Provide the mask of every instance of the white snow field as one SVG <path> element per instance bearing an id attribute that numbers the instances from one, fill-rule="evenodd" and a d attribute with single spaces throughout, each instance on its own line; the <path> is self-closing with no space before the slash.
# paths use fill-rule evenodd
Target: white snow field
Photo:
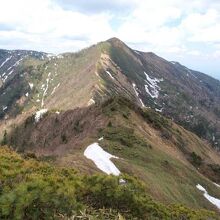
<path id="1" fill-rule="evenodd" d="M 46 109 L 42 109 L 38 111 L 35 113 L 35 121 L 36 123 L 39 122 L 39 121 L 42 117 L 48 110 Z"/>
<path id="2" fill-rule="evenodd" d="M 219 209 L 220 209 L 220 199 L 218 199 L 209 195 L 205 188 L 203 187 L 199 184 L 196 185 L 197 189 L 198 189 L 203 192 L 203 196 L 210 202 L 214 205 Z"/>
<path id="3" fill-rule="evenodd" d="M 139 91 L 138 93 L 137 87 L 135 83 L 132 83 L 132 85 L 136 95 L 140 102 L 142 106 L 142 107 L 146 107 L 145 106 L 142 100 L 139 96 Z"/>
<path id="4" fill-rule="evenodd" d="M 153 98 L 158 98 L 159 94 L 159 92 L 161 89 L 158 84 L 159 83 L 163 81 L 163 79 L 151 78 L 145 71 L 144 73 L 146 78 L 145 82 L 148 84 L 145 85 L 145 89 L 148 94 Z"/>
<path id="5" fill-rule="evenodd" d="M 106 72 L 114 81 L 115 79 L 110 72 L 106 70 Z"/>
<path id="6" fill-rule="evenodd" d="M 88 146 L 84 152 L 84 156 L 87 158 L 92 160 L 98 168 L 104 172 L 109 175 L 112 174 L 116 176 L 120 175 L 120 171 L 119 170 L 110 159 L 113 158 L 119 158 L 115 156 L 110 154 L 102 149 L 97 142 L 94 143 Z"/>

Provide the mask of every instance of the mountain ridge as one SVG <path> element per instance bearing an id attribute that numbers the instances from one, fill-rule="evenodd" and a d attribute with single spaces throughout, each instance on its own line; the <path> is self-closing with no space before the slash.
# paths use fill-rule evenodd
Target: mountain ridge
<path id="1" fill-rule="evenodd" d="M 182 65 L 168 61 L 152 53 L 138 52 L 130 48 L 120 40 L 115 37 L 84 49 L 77 53 L 65 53 L 57 56 L 45 54 L 25 54 L 22 56 L 29 56 L 19 65 L 19 59 L 10 65 L 10 60 L 4 64 L 7 58 L 0 62 L 8 68 L 12 67 L 4 77 L 4 69 L 0 68 L 0 75 L 2 79 L 1 86 L 2 95 L 0 101 L 2 108 L 0 111 L 1 118 L 5 116 L 7 111 L 13 115 L 17 114 L 13 107 L 20 108 L 31 109 L 29 107 L 42 108 L 45 102 L 46 108 L 52 108 L 50 107 L 65 109 L 78 107 L 101 101 L 115 94 L 122 94 L 142 106 L 150 107 L 161 112 L 164 116 L 172 118 L 186 128 L 194 132 L 201 137 L 210 141 L 214 147 L 218 148 L 220 144 L 220 126 L 219 122 L 220 112 L 220 82 L 211 77 L 199 72 L 189 69 Z M 14 80 L 20 87 L 12 88 Z M 5 96 L 6 90 L 13 90 L 10 94 Z M 35 83 L 33 91 L 29 86 Z M 9 104 L 12 106 L 12 110 L 7 110 Z M 11 83 L 4 78 L 8 76 Z M 72 94 L 76 94 L 73 100 Z M 64 96 L 65 92 L 68 97 Z"/>

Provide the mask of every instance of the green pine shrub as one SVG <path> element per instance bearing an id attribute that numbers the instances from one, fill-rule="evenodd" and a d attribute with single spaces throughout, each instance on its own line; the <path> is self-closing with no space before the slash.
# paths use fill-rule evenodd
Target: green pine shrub
<path id="1" fill-rule="evenodd" d="M 198 219 L 205 220 L 207 219 L 214 220 L 218 219 L 214 212 L 203 210 L 195 210 L 179 205 L 173 205 L 167 206 L 153 200 L 147 193 L 147 188 L 143 183 L 132 177 L 128 176 L 119 176 L 119 177 L 103 175 L 82 175 L 71 169 L 56 167 L 44 162 L 40 162 L 32 158 L 24 158 L 13 151 L 5 147 L 0 147 L 0 219 L 15 219 L 19 220 L 40 219 L 126 219 L 155 219 L 159 220 L 164 219 L 183 220 Z M 126 182 L 124 185 L 119 183 L 119 178 L 123 178 Z"/>

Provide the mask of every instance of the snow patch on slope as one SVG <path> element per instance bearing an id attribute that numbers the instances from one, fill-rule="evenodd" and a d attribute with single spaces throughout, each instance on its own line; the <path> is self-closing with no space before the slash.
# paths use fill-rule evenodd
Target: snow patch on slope
<path id="1" fill-rule="evenodd" d="M 156 113 L 157 112 L 160 112 L 160 114 L 163 110 L 163 108 L 159 109 L 155 108 Z"/>
<path id="2" fill-rule="evenodd" d="M 91 106 L 89 105 L 95 104 L 95 102 L 93 98 L 91 98 L 88 102 L 88 104 L 86 105 Z"/>
<path id="3" fill-rule="evenodd" d="M 161 89 L 158 84 L 158 83 L 163 81 L 163 79 L 151 78 L 145 71 L 144 73 L 146 77 L 146 80 L 144 81 L 148 84 L 145 85 L 145 89 L 148 94 L 153 98 L 158 98 L 159 94 L 159 92 Z"/>
<path id="4" fill-rule="evenodd" d="M 7 110 L 8 107 L 6 106 L 4 106 L 2 107 L 3 111 Z"/>
<path id="5" fill-rule="evenodd" d="M 141 55 L 139 51 L 135 50 L 134 51 L 135 53 L 139 55 Z"/>
<path id="6" fill-rule="evenodd" d="M 104 139 L 104 137 L 101 137 L 97 140 L 100 141 Z"/>
<path id="7" fill-rule="evenodd" d="M 60 86 L 60 83 L 58 83 L 58 85 L 54 87 L 51 93 L 51 95 L 53 95 L 58 87 Z"/>
<path id="8" fill-rule="evenodd" d="M 132 83 L 132 85 L 136 95 L 138 98 L 142 106 L 142 107 L 146 107 L 145 106 L 141 98 L 139 98 L 139 92 L 137 90 L 136 84 L 134 83 Z"/>
<path id="9" fill-rule="evenodd" d="M 18 61 L 16 61 L 14 65 L 13 66 L 13 67 L 18 66 L 23 59 L 25 57 L 21 57 Z"/>
<path id="10" fill-rule="evenodd" d="M 219 209 L 220 209 L 220 199 L 218 199 L 209 195 L 205 188 L 199 184 L 196 185 L 197 189 L 198 189 L 203 192 L 203 196 L 210 202 L 214 205 Z"/>
<path id="11" fill-rule="evenodd" d="M 32 91 L 34 84 L 33 83 L 29 83 L 29 86 Z"/>
<path id="12" fill-rule="evenodd" d="M 84 152 L 84 156 L 87 158 L 92 160 L 98 168 L 104 172 L 109 175 L 112 174 L 116 176 L 120 175 L 120 171 L 118 169 L 110 159 L 113 158 L 119 158 L 115 156 L 110 154 L 102 149 L 99 145 L 98 143 L 94 143 L 90 145 L 89 145 Z"/>
<path id="13" fill-rule="evenodd" d="M 178 62 L 174 61 L 170 61 L 170 63 L 172 63 L 174 65 L 178 64 Z"/>
<path id="14" fill-rule="evenodd" d="M 35 113 L 35 121 L 36 123 L 39 122 L 39 121 L 48 110 L 46 109 L 42 109 L 38 111 Z"/>
<path id="15" fill-rule="evenodd" d="M 13 73 L 14 71 L 15 70 L 11 70 L 8 74 L 7 77 Z"/>
<path id="16" fill-rule="evenodd" d="M 220 188 L 220 185 L 216 183 L 213 182 L 214 185 Z"/>
<path id="17" fill-rule="evenodd" d="M 106 72 L 114 81 L 115 79 L 110 72 L 106 70 Z"/>
<path id="18" fill-rule="evenodd" d="M 14 67 L 17 67 L 20 63 L 26 56 L 23 56 L 18 60 L 3 73 L 1 77 L 3 82 L 4 84 L 5 82 L 14 71 L 15 70 Z M 6 62 L 7 62 L 14 56 L 11 56 L 7 58 L 0 66 L 0 68 L 4 66 Z"/>
<path id="19" fill-rule="evenodd" d="M 49 84 L 49 80 L 51 80 L 49 78 L 51 74 L 51 72 L 48 73 L 48 78 L 46 80 L 46 88 L 44 89 L 44 85 L 43 83 L 42 87 L 44 90 L 43 94 L 41 103 L 41 107 L 45 106 L 44 105 L 44 97 L 46 96 Z"/>
<path id="20" fill-rule="evenodd" d="M 0 68 L 3 67 L 4 64 L 9 61 L 12 57 L 11 55 L 10 57 L 6 58 L 6 59 L 0 66 Z"/>

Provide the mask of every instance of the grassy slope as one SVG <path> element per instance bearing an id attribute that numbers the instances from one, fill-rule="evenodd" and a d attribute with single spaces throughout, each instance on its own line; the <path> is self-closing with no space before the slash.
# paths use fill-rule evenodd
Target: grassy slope
<path id="1" fill-rule="evenodd" d="M 76 107 L 87 106 L 88 102 L 93 95 L 96 84 L 101 80 L 96 74 L 96 66 L 101 55 L 101 49 L 99 45 L 95 45 L 76 53 L 67 53 L 60 56 L 45 57 L 44 59 L 40 59 L 33 57 L 28 57 L 22 62 L 18 68 L 18 75 L 14 80 L 18 86 L 13 89 L 13 83 L 8 83 L 10 87 L 6 97 L 1 98 L 2 105 L 8 106 L 8 111 L 10 114 L 10 109 L 9 102 L 14 105 L 17 103 L 23 112 L 33 108 L 41 108 L 43 93 L 44 95 L 44 108 L 50 108 L 48 109 L 58 108 L 62 110 L 72 109 Z M 33 86 L 32 90 L 27 83 L 32 83 Z M 48 87 L 46 92 L 44 93 L 44 91 L 47 86 L 47 78 L 48 80 Z M 22 89 L 18 90 L 20 84 L 22 84 Z M 53 92 L 53 91 L 56 86 L 58 88 Z M 29 93 L 27 97 L 25 96 L 27 92 Z M 5 101 L 6 98 L 9 99 Z"/>
<path id="2" fill-rule="evenodd" d="M 18 128 L 12 139 L 18 141 L 12 145 L 16 148 L 22 146 L 24 151 L 33 151 L 38 154 L 52 156 L 50 157 L 58 156 L 54 163 L 68 167 L 73 167 L 87 173 L 96 173 L 100 171 L 94 166 L 92 161 L 88 160 L 83 156 L 83 152 L 86 146 L 96 141 L 100 136 L 104 136 L 104 140 L 100 142 L 101 146 L 108 151 L 118 156 L 123 159 L 114 160 L 122 172 L 135 176 L 139 179 L 143 180 L 148 186 L 148 193 L 158 200 L 168 204 L 173 203 L 181 203 L 194 208 L 206 208 L 214 210 L 216 209 L 203 197 L 201 192 L 195 188 L 198 183 L 204 186 L 208 191 L 212 195 L 220 199 L 220 190 L 209 180 L 200 174 L 197 169 L 190 164 L 188 160 L 191 152 L 195 152 L 202 157 L 204 163 L 220 164 L 219 157 L 214 151 L 196 136 L 150 110 L 143 111 L 130 102 L 125 99 L 111 99 L 100 106 L 92 106 L 87 110 L 77 110 L 59 115 L 52 113 L 47 114 L 37 125 L 29 120 L 28 125 Z M 58 131 L 65 131 L 67 143 L 60 143 L 61 135 Z M 43 147 L 40 143 L 47 139 L 48 145 Z M 43 140 L 40 142 L 32 142 L 32 136 L 37 140 Z M 21 145 L 25 139 L 27 145 Z M 27 142 L 30 137 L 29 145 Z M 44 135 L 47 130 L 47 136 Z M 54 133 L 56 138 L 53 139 Z"/>
<path id="3" fill-rule="evenodd" d="M 49 79 L 48 89 L 44 99 L 45 105 L 44 107 L 49 108 L 70 109 L 81 106 L 86 105 L 92 95 L 94 86 L 97 81 L 97 77 L 95 74 L 96 64 L 97 60 L 100 55 L 99 50 L 95 47 L 91 47 L 77 53 L 71 54 L 64 54 L 62 58 L 56 58 L 45 61 L 44 64 L 39 67 L 41 75 L 40 80 L 35 81 L 35 88 L 36 90 L 33 96 L 32 104 L 40 108 L 41 102 L 37 103 L 36 100 L 38 99 L 42 100 L 43 92 L 42 87 L 43 83 L 45 86 L 47 78 Z M 59 84 L 59 86 L 52 95 L 53 89 Z M 48 76 L 49 72 L 51 74 Z"/>
<path id="4" fill-rule="evenodd" d="M 77 107 L 86 106 L 91 98 L 95 99 L 97 86 L 101 82 L 102 84 L 102 79 L 96 75 L 97 63 L 101 55 L 101 48 L 93 46 L 77 53 L 71 53 L 63 54 L 63 57 L 56 57 L 56 56 L 39 60 L 35 58 L 31 58 L 25 59 L 19 67 L 19 71 L 23 76 L 16 79 L 15 85 L 22 85 L 22 90 L 16 91 L 21 87 L 17 86 L 18 87 L 9 84 L 9 91 L 15 98 L 12 99 L 11 96 L 7 95 L 7 99 L 5 103 L 9 106 L 7 116 L 7 120 L 0 122 L 0 127 L 2 131 L 6 130 L 10 130 L 20 123 L 29 115 L 30 115 L 38 109 L 44 108 L 64 110 L 73 109 Z M 44 107 L 41 106 L 43 94 L 47 83 L 47 79 L 49 79 L 48 88 L 44 98 Z M 15 110 L 11 109 L 7 102 L 13 102 L 12 104 Z M 33 88 L 31 89 L 28 83 L 33 83 Z M 53 93 L 54 87 L 57 87 L 55 91 Z M 28 93 L 28 98 L 24 95 Z M 4 134 L 1 131 L 1 136 Z M 4 99 L 0 100 L 4 102 Z"/>
<path id="5" fill-rule="evenodd" d="M 150 124 L 143 123 L 143 118 L 138 114 L 130 112 L 126 107 L 120 106 L 116 111 L 110 112 L 112 127 L 107 127 L 102 132 L 104 135 L 104 141 L 100 144 L 112 153 L 124 159 L 122 160 L 116 161 L 122 171 L 136 176 L 148 184 L 150 193 L 160 200 L 169 202 L 180 202 L 195 207 L 211 207 L 210 203 L 206 201 L 195 187 L 199 183 L 205 186 L 209 192 L 219 198 L 220 198 L 220 190 L 215 186 L 206 178 L 199 174 L 197 170 L 186 160 L 186 153 L 194 151 L 210 162 L 220 164 L 219 156 L 216 156 L 215 152 L 208 147 L 200 140 L 195 136 L 189 132 L 172 123 L 170 132 L 172 137 L 169 139 L 161 136 L 161 131 L 153 128 Z M 177 136 L 176 132 L 177 128 L 187 145 L 187 149 L 185 153 L 180 150 L 178 145 L 174 143 Z M 143 143 L 138 141 L 142 137 Z M 125 116 L 127 110 L 128 120 Z M 133 134 L 134 138 L 131 138 L 131 134 Z"/>

